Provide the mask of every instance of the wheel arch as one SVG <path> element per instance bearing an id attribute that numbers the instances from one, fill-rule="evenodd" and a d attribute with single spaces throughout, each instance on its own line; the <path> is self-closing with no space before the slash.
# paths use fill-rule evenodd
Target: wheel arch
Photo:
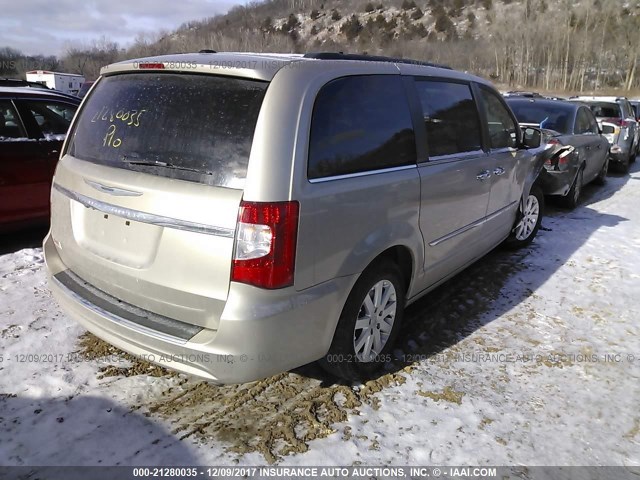
<path id="1" fill-rule="evenodd" d="M 387 249 L 380 254 L 371 262 L 367 268 L 369 268 L 379 261 L 386 259 L 393 261 L 399 268 L 401 272 L 404 285 L 405 295 L 410 291 L 411 283 L 414 277 L 415 261 L 411 251 L 407 246 L 401 245 L 397 245 Z"/>

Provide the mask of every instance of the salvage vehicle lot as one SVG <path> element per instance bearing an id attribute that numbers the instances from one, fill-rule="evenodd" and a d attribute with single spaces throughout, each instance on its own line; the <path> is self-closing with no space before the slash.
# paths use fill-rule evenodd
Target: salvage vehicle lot
<path id="1" fill-rule="evenodd" d="M 48 293 L 41 249 L 16 247 L 0 256 L 0 343 L 0 463 L 4 465 L 159 465 L 222 464 L 258 465 L 273 462 L 288 465 L 410 464 L 640 465 L 640 306 L 640 211 L 640 164 L 635 162 L 629 175 L 610 175 L 604 187 L 585 186 L 583 203 L 570 213 L 550 206 L 534 244 L 520 252 L 497 250 L 408 309 L 393 363 L 381 377 L 362 385 L 336 384 L 314 365 L 251 384 L 218 387 L 132 358 L 90 335 L 62 313 Z"/>

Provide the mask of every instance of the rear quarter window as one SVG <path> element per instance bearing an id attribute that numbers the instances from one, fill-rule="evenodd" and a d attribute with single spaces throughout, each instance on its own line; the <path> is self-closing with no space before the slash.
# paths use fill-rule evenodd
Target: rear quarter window
<path id="1" fill-rule="evenodd" d="M 318 94 L 314 106 L 311 127 L 308 166 L 308 179 L 316 179 L 416 164 L 416 147 L 411 117 L 402 82 L 398 75 L 373 75 L 340 78 L 325 85 Z"/>
<path id="2" fill-rule="evenodd" d="M 268 83 L 260 81 L 220 76 L 171 73 L 128 73 L 103 78 L 92 91 L 76 121 L 68 153 L 78 158 L 96 163 L 212 185 L 242 189 L 246 175 L 250 152 L 258 116 Z"/>

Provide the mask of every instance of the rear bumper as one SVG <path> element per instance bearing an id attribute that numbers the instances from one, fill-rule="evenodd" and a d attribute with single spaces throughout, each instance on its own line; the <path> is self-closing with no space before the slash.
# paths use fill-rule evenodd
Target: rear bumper
<path id="1" fill-rule="evenodd" d="M 610 147 L 609 157 L 612 162 L 619 163 L 625 163 L 630 155 L 630 145 L 619 145 L 615 144 Z"/>
<path id="2" fill-rule="evenodd" d="M 544 195 L 559 195 L 563 196 L 567 194 L 570 189 L 576 174 L 576 170 L 572 168 L 562 171 L 551 171 L 543 168 L 538 177 L 537 184 L 542 190 Z"/>
<path id="3" fill-rule="evenodd" d="M 292 288 L 270 291 L 232 282 L 227 301 L 217 330 L 202 328 L 191 338 L 177 338 L 142 328 L 105 310 L 87 299 L 83 299 L 67 285 L 56 280 L 56 275 L 68 270 L 62 262 L 52 239 L 49 234 L 44 241 L 44 252 L 50 278 L 49 285 L 54 296 L 64 311 L 95 335 L 111 344 L 145 360 L 186 373 L 196 375 L 221 384 L 249 382 L 291 369 L 319 359 L 328 352 L 340 313 L 357 275 L 336 279 L 299 292 Z"/>

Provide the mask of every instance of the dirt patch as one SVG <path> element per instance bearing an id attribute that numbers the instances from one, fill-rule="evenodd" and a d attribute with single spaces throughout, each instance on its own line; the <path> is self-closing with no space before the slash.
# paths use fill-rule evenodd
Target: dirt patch
<path id="1" fill-rule="evenodd" d="M 446 386 L 442 392 L 426 391 L 421 390 L 416 392 L 418 395 L 429 398 L 437 402 L 441 401 L 445 401 L 461 405 L 463 397 L 466 393 L 453 390 L 450 386 Z"/>
<path id="2" fill-rule="evenodd" d="M 9 325 L 7 328 L 3 329 L 0 333 L 0 337 L 4 339 L 13 338 L 17 338 L 20 336 L 19 333 L 21 331 L 21 327 L 17 325 Z"/>
<path id="3" fill-rule="evenodd" d="M 201 438 L 215 437 L 229 444 L 229 450 L 239 454 L 261 452 L 269 463 L 274 463 L 280 456 L 307 451 L 311 440 L 328 436 L 336 431 L 335 425 L 344 421 L 362 405 L 380 406 L 374 395 L 387 387 L 404 383 L 406 378 L 400 373 L 390 373 L 358 387 L 343 385 L 322 386 L 320 381 L 291 373 L 284 373 L 249 385 L 216 386 L 202 382 L 185 384 L 178 391 L 166 392 L 166 397 L 148 408 L 150 412 L 163 416 L 175 425 L 174 433 L 184 439 L 193 436 Z M 344 438 L 351 438 L 351 430 L 343 430 Z"/>
<path id="4" fill-rule="evenodd" d="M 640 435 L 640 418 L 636 418 L 635 420 L 634 418 L 634 424 L 630 431 L 625 434 L 623 438 L 627 438 L 631 439 L 635 437 L 636 436 Z"/>
<path id="5" fill-rule="evenodd" d="M 178 375 L 174 372 L 166 369 L 162 367 L 140 359 L 117 348 L 89 333 L 85 333 L 79 339 L 79 344 L 80 350 L 73 353 L 82 357 L 83 360 L 99 360 L 107 358 L 113 359 L 117 356 L 116 365 L 111 364 L 99 367 L 99 373 L 98 378 L 118 376 L 123 376 L 127 377 L 139 375 L 148 375 L 154 377 L 168 377 Z"/>

